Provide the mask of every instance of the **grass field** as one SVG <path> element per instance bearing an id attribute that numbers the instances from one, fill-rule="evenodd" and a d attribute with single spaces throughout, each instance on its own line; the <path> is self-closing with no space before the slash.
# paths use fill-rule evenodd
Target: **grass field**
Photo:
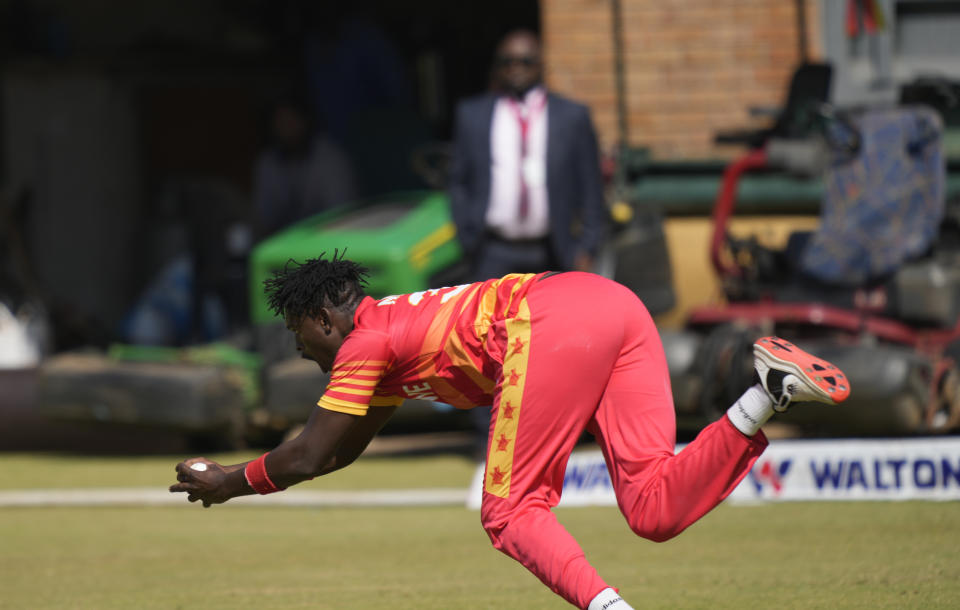
<path id="1" fill-rule="evenodd" d="M 233 608 L 541 609 L 569 607 L 517 564 L 491 548 L 474 512 L 460 507 L 334 509 L 234 506 L 205 509 L 184 502 L 183 508 L 0 508 L 0 608 L 34 609 Z M 910 503 L 805 503 L 750 506 L 722 506 L 673 541 L 658 545 L 634 537 L 614 508 L 570 508 L 557 511 L 559 518 L 580 541 L 601 574 L 638 608 L 956 608 L 960 599 L 960 507 L 955 503 Z M 0 488 L 146 486 L 170 484 L 174 458 L 102 459 L 56 456 L 0 455 Z M 469 461 L 454 457 L 362 459 L 348 470 L 307 484 L 315 489 L 392 488 L 467 485 L 474 466 Z"/>

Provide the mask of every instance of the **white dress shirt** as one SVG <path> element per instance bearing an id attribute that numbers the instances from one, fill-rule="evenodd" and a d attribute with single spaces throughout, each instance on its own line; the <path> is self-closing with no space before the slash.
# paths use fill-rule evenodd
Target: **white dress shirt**
<path id="1" fill-rule="evenodd" d="M 546 237 L 549 232 L 549 206 L 546 183 L 547 133 L 547 97 L 544 87 L 537 87 L 527 92 L 522 101 L 500 96 L 495 105 L 491 129 L 491 184 L 490 199 L 485 221 L 489 230 L 506 239 L 534 239 Z M 527 216 L 521 220 L 519 211 L 522 183 L 526 183 L 529 207 Z M 521 116 L 527 117 L 526 158 L 521 160 L 523 144 Z"/>

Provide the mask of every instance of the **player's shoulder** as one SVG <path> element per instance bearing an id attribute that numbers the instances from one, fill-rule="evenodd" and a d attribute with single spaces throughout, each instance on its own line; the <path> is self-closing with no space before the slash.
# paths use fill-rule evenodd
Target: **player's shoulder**
<path id="1" fill-rule="evenodd" d="M 389 361 L 393 352 L 393 344 L 389 331 L 389 322 L 386 316 L 374 312 L 358 317 L 354 329 L 349 332 L 338 350 L 335 361 L 334 368 L 341 368 L 348 363 L 354 364 L 367 361 Z"/>

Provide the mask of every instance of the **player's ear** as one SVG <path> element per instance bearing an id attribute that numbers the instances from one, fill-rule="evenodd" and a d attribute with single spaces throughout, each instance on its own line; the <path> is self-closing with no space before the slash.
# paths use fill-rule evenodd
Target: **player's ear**
<path id="1" fill-rule="evenodd" d="M 329 335 L 333 329 L 333 320 L 332 311 L 326 307 L 322 307 L 314 319 L 319 325 L 324 332 L 324 333 Z"/>

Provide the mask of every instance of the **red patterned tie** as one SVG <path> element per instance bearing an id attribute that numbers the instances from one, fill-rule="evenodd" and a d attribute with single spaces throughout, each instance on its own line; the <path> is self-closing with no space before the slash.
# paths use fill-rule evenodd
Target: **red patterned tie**
<path id="1" fill-rule="evenodd" d="M 521 132 L 520 165 L 520 192 L 518 214 L 518 218 L 522 221 L 526 219 L 529 214 L 529 194 L 525 176 L 524 167 L 527 155 L 527 141 L 530 119 L 529 113 L 525 111 L 526 109 L 517 108 L 517 116 Z"/>

